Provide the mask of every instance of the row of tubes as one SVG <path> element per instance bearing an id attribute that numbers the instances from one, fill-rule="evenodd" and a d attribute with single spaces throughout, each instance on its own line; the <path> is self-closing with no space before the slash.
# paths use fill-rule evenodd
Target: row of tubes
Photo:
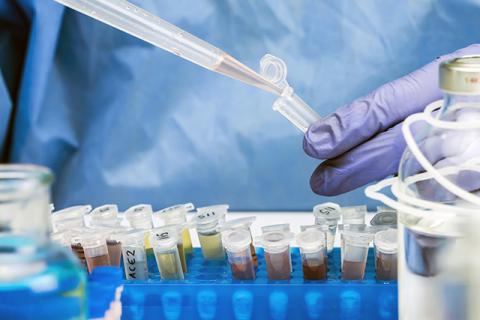
<path id="1" fill-rule="evenodd" d="M 263 247 L 267 272 L 269 280 L 287 280 L 291 278 L 292 268 L 290 245 L 295 239 L 301 254 L 304 280 L 327 280 L 328 257 L 333 248 L 337 231 L 340 230 L 342 280 L 361 280 L 364 276 L 369 244 L 374 241 L 376 274 L 378 280 L 396 280 L 397 241 L 395 225 L 396 213 L 387 209 L 380 209 L 368 226 L 365 222 L 366 206 L 342 208 L 333 202 L 315 206 L 313 210 L 314 224 L 301 227 L 301 232 L 295 236 L 290 230 L 289 223 L 262 227 L 262 234 L 254 239 L 250 230 L 255 217 L 226 220 L 229 205 L 216 205 L 197 209 L 193 218 L 187 221 L 187 213 L 195 208 L 191 203 L 170 207 L 154 213 L 150 205 L 139 205 L 129 208 L 124 214 L 127 225 L 120 216 L 116 205 L 105 205 L 92 210 L 91 206 L 76 206 L 52 213 L 53 240 L 72 250 L 91 272 L 95 267 L 108 265 L 119 266 L 122 259 L 126 278 L 130 280 L 146 280 L 150 275 L 160 273 L 161 278 L 167 280 L 182 280 L 187 272 L 187 261 L 193 252 L 189 229 L 196 229 L 204 260 L 224 260 L 226 255 L 231 268 L 232 278 L 239 280 L 255 280 L 258 263 L 254 243 Z"/>

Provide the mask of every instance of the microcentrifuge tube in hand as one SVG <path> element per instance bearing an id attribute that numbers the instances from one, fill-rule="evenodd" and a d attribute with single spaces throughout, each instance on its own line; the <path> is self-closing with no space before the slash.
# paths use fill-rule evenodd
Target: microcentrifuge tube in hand
<path id="1" fill-rule="evenodd" d="M 273 103 L 273 109 L 281 114 L 301 131 L 305 133 L 312 124 L 318 121 L 321 117 L 307 104 L 298 96 L 295 94 L 293 89 L 289 85 L 286 80 L 287 72 L 287 67 L 283 60 L 267 53 L 260 61 L 260 72 L 263 77 L 279 87 L 283 89 L 283 90 L 279 98 Z"/>

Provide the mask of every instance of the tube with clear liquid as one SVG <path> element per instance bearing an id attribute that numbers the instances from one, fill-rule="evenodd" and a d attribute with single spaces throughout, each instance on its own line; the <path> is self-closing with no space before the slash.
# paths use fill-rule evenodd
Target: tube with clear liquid
<path id="1" fill-rule="evenodd" d="M 256 87 L 281 97 L 274 102 L 273 109 L 279 112 L 304 133 L 311 124 L 320 119 L 319 115 L 313 110 L 299 97 L 293 91 L 286 81 L 286 66 L 282 60 L 267 54 L 261 59 L 261 73 L 259 74 L 218 48 L 207 42 L 202 40 L 145 10 L 125 0 L 55 0 L 64 5 L 136 37 L 205 68 Z"/>

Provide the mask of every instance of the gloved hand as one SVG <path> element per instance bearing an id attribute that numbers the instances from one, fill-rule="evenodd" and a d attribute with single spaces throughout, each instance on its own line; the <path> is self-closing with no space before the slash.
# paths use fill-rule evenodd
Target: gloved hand
<path id="1" fill-rule="evenodd" d="M 319 165 L 313 173 L 309 183 L 313 191 L 321 195 L 336 195 L 349 191 L 373 181 L 377 181 L 397 172 L 400 158 L 405 148 L 405 143 L 401 130 L 401 122 L 411 114 L 423 111 L 426 105 L 441 98 L 442 94 L 438 87 L 438 67 L 441 62 L 458 56 L 480 54 L 480 44 L 475 44 L 448 55 L 442 56 L 414 72 L 392 82 L 385 84 L 366 96 L 340 108 L 332 114 L 312 125 L 305 134 L 303 146 L 305 152 L 314 158 L 327 160 Z"/>

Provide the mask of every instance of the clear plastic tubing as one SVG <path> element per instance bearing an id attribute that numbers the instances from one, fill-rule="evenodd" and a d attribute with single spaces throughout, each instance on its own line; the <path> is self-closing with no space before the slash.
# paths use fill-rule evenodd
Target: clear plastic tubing
<path id="1" fill-rule="evenodd" d="M 166 208 L 154 213 L 154 215 L 160 219 L 165 226 L 183 224 L 187 222 L 186 216 L 188 212 L 194 209 L 194 204 L 190 203 L 173 206 Z M 183 247 L 186 255 L 190 255 L 193 253 L 193 249 L 192 242 L 189 230 L 186 225 L 181 231 Z"/>
<path id="2" fill-rule="evenodd" d="M 398 233 L 397 229 L 389 229 L 377 232 L 374 238 L 375 256 L 375 260 L 376 276 L 377 280 L 383 280 L 387 281 L 392 280 L 397 280 L 397 237 Z"/>
<path id="3" fill-rule="evenodd" d="M 362 280 L 364 276 L 368 253 L 369 245 L 372 240 L 372 235 L 368 233 L 364 233 L 345 231 L 343 234 L 344 245 L 342 249 L 344 251 L 342 255 L 342 280 Z"/>
<path id="4" fill-rule="evenodd" d="M 205 68 L 257 87 L 268 92 L 279 95 L 282 93 L 282 89 L 269 81 L 218 48 L 169 23 L 147 11 L 124 0 L 55 0 L 60 3 L 100 21 L 134 36 Z"/>
<path id="5" fill-rule="evenodd" d="M 125 272 L 125 276 L 127 280 L 144 280 L 148 279 L 148 273 L 147 260 L 146 253 L 144 245 L 144 232 L 134 231 L 136 232 L 125 234 L 122 239 L 122 252 L 124 268 Z"/>
<path id="6" fill-rule="evenodd" d="M 258 240 L 263 245 L 268 277 L 271 280 L 289 280 L 291 277 L 291 265 L 290 242 L 293 237 L 293 233 L 289 232 L 274 231 L 263 234 Z"/>
<path id="7" fill-rule="evenodd" d="M 298 246 L 299 246 L 302 259 L 302 268 L 305 281 L 306 280 L 325 280 L 327 277 L 327 254 L 326 249 L 325 236 L 323 232 L 317 229 L 307 229 L 297 235 L 296 240 Z"/>
<path id="8" fill-rule="evenodd" d="M 93 270 L 93 269 L 99 266 L 110 266 L 110 260 L 106 241 L 103 233 L 87 233 L 83 235 L 81 240 L 81 244 L 83 248 L 88 270 L 90 274 Z"/>
<path id="9" fill-rule="evenodd" d="M 152 239 L 151 239 L 156 259 L 160 273 L 161 279 L 166 280 L 184 280 L 184 275 L 180 258 L 177 245 L 178 240 L 174 237 L 159 235 L 152 233 Z"/>
<path id="10" fill-rule="evenodd" d="M 336 233 L 338 222 L 341 217 L 341 209 L 339 205 L 334 203 L 325 203 L 314 206 L 313 211 L 315 218 L 315 224 L 320 225 L 324 224 L 328 226 L 327 239 L 327 251 L 331 252 L 333 249 Z"/>
<path id="11" fill-rule="evenodd" d="M 255 280 L 255 268 L 250 250 L 252 241 L 250 232 L 246 229 L 232 229 L 234 230 L 225 231 L 222 236 L 222 240 L 227 252 L 228 259 L 231 269 L 233 278 L 239 280 Z"/>

